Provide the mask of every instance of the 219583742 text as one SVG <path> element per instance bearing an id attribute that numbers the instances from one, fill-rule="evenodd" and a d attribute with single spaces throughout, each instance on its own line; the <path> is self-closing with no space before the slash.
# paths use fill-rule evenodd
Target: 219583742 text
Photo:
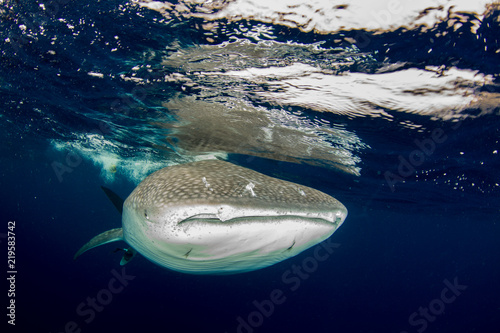
<path id="1" fill-rule="evenodd" d="M 16 236 L 15 232 L 16 222 L 14 221 L 8 221 L 7 226 L 7 234 L 2 237 L 7 239 L 7 274 L 8 288 L 7 295 L 8 299 L 7 314 L 7 320 L 8 324 L 15 326 L 16 322 L 16 277 L 17 273 L 16 262 L 16 254 L 15 250 L 16 242 Z"/>

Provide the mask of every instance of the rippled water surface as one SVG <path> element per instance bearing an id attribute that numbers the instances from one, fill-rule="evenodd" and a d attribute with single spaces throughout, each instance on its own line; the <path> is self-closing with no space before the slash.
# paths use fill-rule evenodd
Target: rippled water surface
<path id="1" fill-rule="evenodd" d="M 500 6 L 492 1 L 431 0 L 421 1 L 187 1 L 95 1 L 54 0 L 48 1 L 0 1 L 0 90 L 0 114 L 3 226 L 0 245 L 5 248 L 8 220 L 16 220 L 18 268 L 17 325 L 8 327 L 12 331 L 27 329 L 52 332 L 166 331 L 199 332 L 495 332 L 500 330 L 499 247 L 500 178 L 499 141 Z M 208 158 L 223 159 L 276 177 L 320 189 L 342 201 L 350 212 L 345 224 L 330 238 L 336 244 L 326 260 L 313 265 L 314 249 L 266 270 L 228 277 L 197 277 L 166 271 L 140 258 L 125 267 L 134 278 L 108 300 L 103 298 L 109 282 L 121 269 L 112 248 L 95 250 L 73 264 L 72 257 L 78 247 L 99 232 L 120 226 L 120 219 L 99 189 L 102 184 L 125 196 L 148 174 L 165 166 Z M 93 309 L 87 302 L 98 295 L 103 306 Z"/>

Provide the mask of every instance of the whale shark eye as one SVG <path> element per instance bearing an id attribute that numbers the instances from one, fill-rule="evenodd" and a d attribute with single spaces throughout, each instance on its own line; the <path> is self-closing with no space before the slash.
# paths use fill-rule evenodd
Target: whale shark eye
<path id="1" fill-rule="evenodd" d="M 147 219 L 149 219 L 146 209 L 144 212 L 144 217 Z"/>

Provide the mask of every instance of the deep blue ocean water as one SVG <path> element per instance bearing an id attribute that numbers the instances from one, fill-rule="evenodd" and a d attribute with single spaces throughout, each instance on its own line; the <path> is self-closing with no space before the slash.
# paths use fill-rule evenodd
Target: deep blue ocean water
<path id="1" fill-rule="evenodd" d="M 307 11 L 291 4 L 287 10 L 300 12 L 309 24 L 254 14 L 252 19 L 223 10 L 234 2 L 196 4 L 192 2 L 164 3 L 160 11 L 135 2 L 54 0 L 45 2 L 5 1 L 1 3 L 0 132 L 1 212 L 0 243 L 5 277 L 15 276 L 14 286 L 4 280 L 2 293 L 2 323 L 8 332 L 374 332 L 500 332 L 500 185 L 499 136 L 500 11 L 493 4 L 480 12 L 451 10 L 445 17 L 427 26 L 404 22 L 398 26 L 325 28 L 338 11 L 349 10 L 356 2 L 330 8 L 319 18 L 311 14 L 321 2 L 313 2 Z M 116 243 L 99 247 L 73 261 L 73 254 L 95 234 L 120 226 L 120 217 L 99 187 L 103 184 L 125 198 L 144 177 L 164 166 L 196 160 L 211 155 L 277 177 L 321 190 L 340 200 L 350 212 L 345 222 L 329 240 L 277 265 L 249 273 L 225 276 L 188 275 L 164 269 L 139 256 L 122 268 Z M 15 232 L 15 274 L 8 273 L 8 231 Z M 15 299 L 15 325 L 9 324 L 9 303 Z M 437 1 L 421 15 L 446 7 L 447 2 Z M 377 18 L 386 6 L 368 13 Z"/>

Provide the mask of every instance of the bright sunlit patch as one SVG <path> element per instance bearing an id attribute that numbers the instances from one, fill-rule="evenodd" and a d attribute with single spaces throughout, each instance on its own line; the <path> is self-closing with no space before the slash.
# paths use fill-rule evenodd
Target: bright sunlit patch
<path id="1" fill-rule="evenodd" d="M 251 82 L 265 82 L 271 89 L 254 93 L 264 101 L 282 105 L 300 106 L 322 112 L 329 112 L 352 116 L 364 116 L 392 118 L 384 109 L 390 109 L 402 112 L 426 115 L 438 119 L 448 120 L 461 117 L 460 111 L 475 101 L 475 90 L 492 81 L 492 77 L 472 71 L 453 68 L 440 72 L 432 68 L 424 70 L 414 68 L 393 72 L 376 74 L 358 73 L 348 73 L 341 75 L 333 75 L 319 68 L 303 64 L 298 63 L 285 67 L 253 68 L 238 71 L 231 71 L 219 74 L 229 76 L 242 78 Z"/>
<path id="2" fill-rule="evenodd" d="M 160 12 L 165 16 L 170 18 L 178 15 L 202 17 L 207 20 L 215 20 L 226 19 L 230 21 L 247 20 L 253 20 L 296 28 L 308 32 L 313 30 L 320 33 L 329 33 L 341 30 L 395 30 L 399 28 L 413 28 L 420 25 L 431 26 L 446 19 L 450 13 L 462 12 L 483 14 L 490 0 L 478 0 L 474 1 L 462 0 L 425 0 L 421 1 L 391 0 L 374 1 L 368 0 L 351 0 L 339 2 L 334 2 L 330 0 L 313 0 L 309 1 L 297 0 L 276 1 L 258 0 L 239 0 L 227 2 L 203 2 L 185 0 L 174 6 L 166 2 L 144 0 L 132 2 L 144 7 Z M 197 5 L 194 9 L 193 4 Z"/>

